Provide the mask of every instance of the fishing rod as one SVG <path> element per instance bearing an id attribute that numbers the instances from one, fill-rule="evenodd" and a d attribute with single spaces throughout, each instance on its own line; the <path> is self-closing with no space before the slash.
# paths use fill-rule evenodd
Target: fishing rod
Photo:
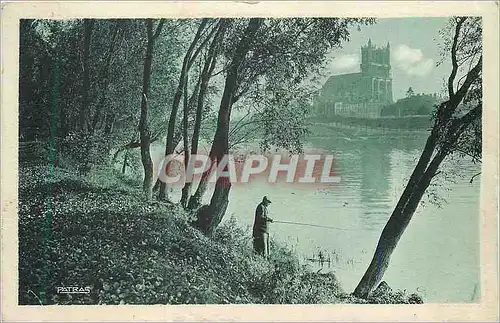
<path id="1" fill-rule="evenodd" d="M 360 231 L 358 230 L 346 228 L 341 228 L 337 227 L 320 225 L 314 224 L 302 223 L 298 222 L 284 221 L 273 220 L 273 223 L 279 223 L 297 225 L 307 226 L 325 228 L 338 230 L 347 231 Z"/>

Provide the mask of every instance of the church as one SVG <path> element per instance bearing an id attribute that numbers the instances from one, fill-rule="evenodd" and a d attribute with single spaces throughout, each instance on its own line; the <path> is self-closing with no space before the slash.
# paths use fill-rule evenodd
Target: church
<path id="1" fill-rule="evenodd" d="M 392 84 L 390 58 L 390 44 L 388 43 L 386 47 L 377 47 L 373 45 L 370 38 L 367 45 L 361 47 L 361 62 L 360 66 L 361 72 L 348 74 L 336 75 L 330 77 L 319 92 L 314 103 L 317 115 L 322 116 L 333 116 L 335 115 L 348 117 L 371 118 L 379 118 L 383 107 L 393 103 L 392 92 Z"/>

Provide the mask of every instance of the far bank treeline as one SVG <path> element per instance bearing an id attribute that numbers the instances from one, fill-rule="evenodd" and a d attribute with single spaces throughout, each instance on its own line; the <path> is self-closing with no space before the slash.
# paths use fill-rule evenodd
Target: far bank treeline
<path id="1" fill-rule="evenodd" d="M 433 115 L 438 104 L 446 99 L 438 97 L 436 94 L 414 94 L 410 86 L 405 98 L 399 99 L 394 103 L 382 107 L 379 118 L 370 118 L 335 115 L 330 116 L 318 115 L 312 115 L 310 120 L 314 122 L 327 123 L 339 123 L 345 126 L 362 127 L 366 127 L 375 129 L 420 130 L 427 130 L 432 127 L 433 119 Z"/>
<path id="2" fill-rule="evenodd" d="M 130 165 L 131 151 L 139 151 L 144 176 L 143 191 L 146 199 L 168 200 L 166 185 L 156 180 L 151 157 L 151 143 L 163 142 L 166 155 L 182 151 L 186 161 L 198 151 L 202 139 L 210 145 L 210 158 L 214 164 L 234 146 L 250 140 L 258 140 L 262 149 L 268 149 L 271 145 L 293 152 L 302 151 L 302 140 L 307 131 L 305 118 L 314 88 L 309 88 L 310 75 L 317 75 L 329 51 L 339 47 L 348 40 L 350 27 L 374 23 L 374 19 L 308 18 L 273 19 L 254 18 L 250 19 L 140 19 L 22 20 L 20 26 L 20 57 L 19 102 L 20 142 L 48 142 L 51 162 L 60 166 L 76 167 L 82 173 L 88 172 L 93 166 L 110 162 L 123 164 L 123 170 Z M 207 186 L 207 179 L 205 175 L 196 189 L 188 184 L 183 188 L 181 202 L 186 208 L 198 210 L 198 228 L 210 235 L 220 222 L 226 210 L 231 184 L 221 179 L 217 182 L 209 205 L 199 208 Z M 233 109 L 241 115 L 236 122 L 230 122 Z"/>

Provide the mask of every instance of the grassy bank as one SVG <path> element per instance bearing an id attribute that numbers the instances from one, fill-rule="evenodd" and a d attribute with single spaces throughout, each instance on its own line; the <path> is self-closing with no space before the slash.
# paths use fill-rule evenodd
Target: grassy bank
<path id="1" fill-rule="evenodd" d="M 33 165 L 20 167 L 19 188 L 19 304 L 109 304 L 278 303 L 393 303 L 416 302 L 414 296 L 390 292 L 365 300 L 357 299 L 342 291 L 339 283 L 333 274 L 310 273 L 300 264 L 296 255 L 284 246 L 274 244 L 271 259 L 267 262 L 252 252 L 250 232 L 244 230 L 233 220 L 226 221 L 217 231 L 213 238 L 206 237 L 190 225 L 191 215 L 176 205 L 143 201 L 139 190 L 140 184 L 106 168 L 98 169 L 83 177 L 65 169 Z M 90 294 L 57 294 L 57 286 L 90 287 Z"/>

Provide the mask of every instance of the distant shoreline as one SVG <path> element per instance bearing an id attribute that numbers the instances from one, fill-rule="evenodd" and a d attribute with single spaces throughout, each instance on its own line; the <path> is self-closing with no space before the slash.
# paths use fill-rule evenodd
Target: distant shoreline
<path id="1" fill-rule="evenodd" d="M 367 119 L 351 117 L 323 118 L 320 120 L 316 117 L 310 119 L 311 125 L 318 125 L 330 128 L 339 129 L 348 129 L 360 131 L 368 133 L 416 133 L 427 134 L 431 126 L 431 121 L 429 116 L 411 116 L 409 117 L 384 117 L 373 119 Z"/>

